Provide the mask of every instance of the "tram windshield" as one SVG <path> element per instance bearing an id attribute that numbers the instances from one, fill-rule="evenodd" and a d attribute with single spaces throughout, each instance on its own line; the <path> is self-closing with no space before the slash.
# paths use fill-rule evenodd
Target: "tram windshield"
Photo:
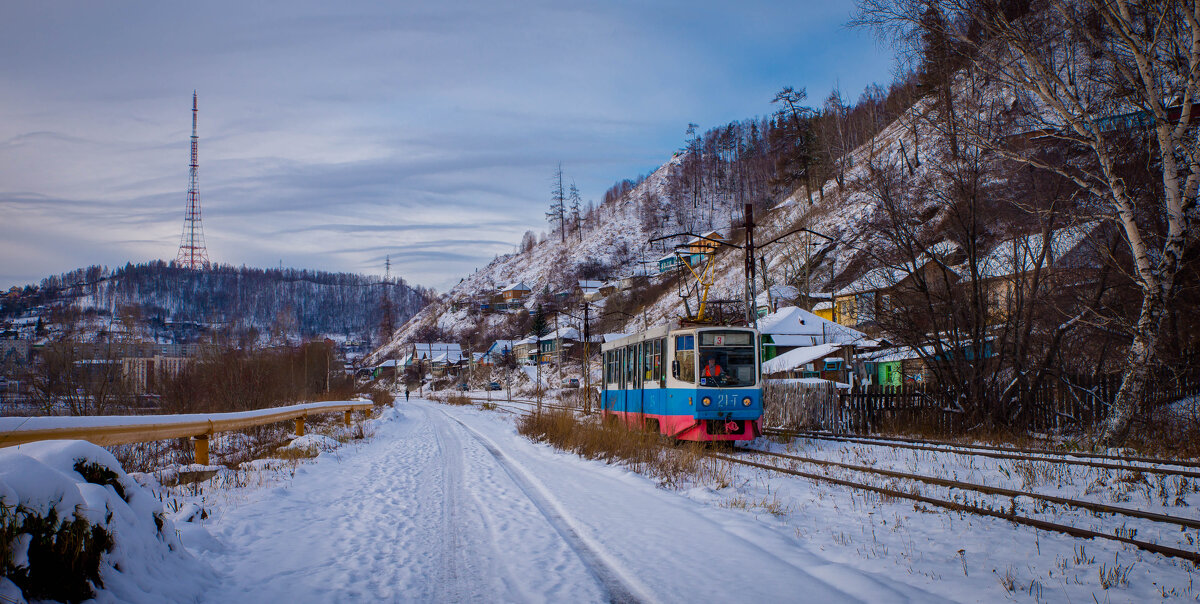
<path id="1" fill-rule="evenodd" d="M 747 387 L 757 384 L 758 373 L 755 355 L 755 339 L 753 331 L 709 331 L 700 333 L 699 360 L 698 376 L 701 386 L 714 387 Z"/>

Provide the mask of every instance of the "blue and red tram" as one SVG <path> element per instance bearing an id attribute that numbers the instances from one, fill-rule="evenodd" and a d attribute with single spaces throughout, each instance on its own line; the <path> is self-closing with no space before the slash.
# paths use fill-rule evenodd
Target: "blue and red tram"
<path id="1" fill-rule="evenodd" d="M 758 331 L 752 328 L 716 326 L 684 327 L 663 325 L 604 344 L 602 348 L 604 365 L 604 389 L 600 398 L 604 419 L 621 421 L 628 426 L 657 431 L 680 440 L 752 440 L 761 434 L 762 404 Z"/>

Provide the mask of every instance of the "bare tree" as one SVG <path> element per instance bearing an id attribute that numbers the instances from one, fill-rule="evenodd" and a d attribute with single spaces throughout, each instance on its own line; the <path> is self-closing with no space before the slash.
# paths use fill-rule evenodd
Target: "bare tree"
<path id="1" fill-rule="evenodd" d="M 1194 221 L 1200 170 L 1195 112 L 1200 83 L 1200 0 L 1047 0 L 1034 12 L 1024 12 L 1019 4 L 968 0 L 861 0 L 858 24 L 874 26 L 904 42 L 931 31 L 955 42 L 957 50 L 1023 106 L 1027 128 L 1087 152 L 1088 162 L 1051 163 L 1013 149 L 1002 140 L 977 138 L 977 143 L 1006 156 L 1065 177 L 1100 201 L 1100 209 L 1120 227 L 1132 259 L 1134 279 L 1141 292 L 1140 310 L 1129 329 L 1131 344 L 1122 384 L 1098 440 L 1111 446 L 1124 442 L 1155 362 L 1185 249 L 1196 240 Z M 1153 186 L 1129 187 L 1123 168 L 1133 154 L 1143 156 L 1144 167 L 1156 176 Z M 922 18 L 932 7 L 946 17 L 937 24 Z"/>
<path id="2" fill-rule="evenodd" d="M 552 178 L 551 193 L 551 205 L 549 211 L 545 214 L 552 227 L 556 223 L 561 236 L 561 241 L 565 243 L 566 233 L 566 224 L 565 220 L 566 212 L 566 192 L 564 187 L 562 167 L 560 162 L 556 168 L 555 172 Z"/>

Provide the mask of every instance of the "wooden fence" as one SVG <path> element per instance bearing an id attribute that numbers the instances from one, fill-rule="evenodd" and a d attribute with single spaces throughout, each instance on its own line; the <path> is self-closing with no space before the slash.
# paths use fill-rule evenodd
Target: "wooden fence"
<path id="1" fill-rule="evenodd" d="M 809 383 L 783 382 L 766 379 L 764 383 L 763 398 L 764 403 L 763 420 L 765 426 L 793 429 L 830 429 L 837 421 L 836 396 L 832 382 Z"/>
<path id="2" fill-rule="evenodd" d="M 919 430 L 945 434 L 961 433 L 971 426 L 966 425 L 969 404 L 953 393 L 934 385 L 872 386 L 834 392 L 830 384 L 774 383 L 768 381 L 764 387 L 764 421 L 767 426 L 795 429 L 816 429 L 844 433 L 869 433 Z M 1121 385 L 1122 375 L 1108 375 L 1094 378 L 1063 378 L 1050 381 L 1038 388 L 1023 387 L 1007 394 L 1022 405 L 1018 421 L 1028 429 L 1040 432 L 1068 432 L 1088 429 L 1104 419 Z M 1193 364 L 1174 371 L 1164 370 L 1155 373 L 1147 383 L 1145 397 L 1141 409 L 1146 417 L 1164 405 L 1183 398 L 1200 394 L 1200 367 Z"/>

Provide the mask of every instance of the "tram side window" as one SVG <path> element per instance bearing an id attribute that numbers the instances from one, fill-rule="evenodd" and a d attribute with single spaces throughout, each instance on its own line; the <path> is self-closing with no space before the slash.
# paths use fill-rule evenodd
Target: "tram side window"
<path id="1" fill-rule="evenodd" d="M 626 348 L 625 357 L 625 387 L 630 388 L 635 387 L 636 381 L 637 351 L 636 345 Z"/>
<path id="2" fill-rule="evenodd" d="M 615 384 L 619 383 L 620 368 L 619 355 L 619 351 L 615 350 L 611 350 L 606 353 L 606 383 Z"/>
<path id="3" fill-rule="evenodd" d="M 665 338 L 661 338 L 654 341 L 654 380 L 658 382 L 660 386 L 665 386 L 665 374 L 663 366 L 663 357 L 665 345 Z"/>
<path id="4" fill-rule="evenodd" d="M 685 336 L 676 336 L 675 343 L 675 357 L 674 361 L 678 366 L 678 373 L 675 377 L 681 381 L 691 383 L 695 383 L 695 339 L 694 335 L 687 335 Z"/>
<path id="5" fill-rule="evenodd" d="M 664 339 L 657 339 L 643 343 L 643 373 L 645 381 L 650 382 L 662 382 L 663 378 L 662 358 Z"/>

